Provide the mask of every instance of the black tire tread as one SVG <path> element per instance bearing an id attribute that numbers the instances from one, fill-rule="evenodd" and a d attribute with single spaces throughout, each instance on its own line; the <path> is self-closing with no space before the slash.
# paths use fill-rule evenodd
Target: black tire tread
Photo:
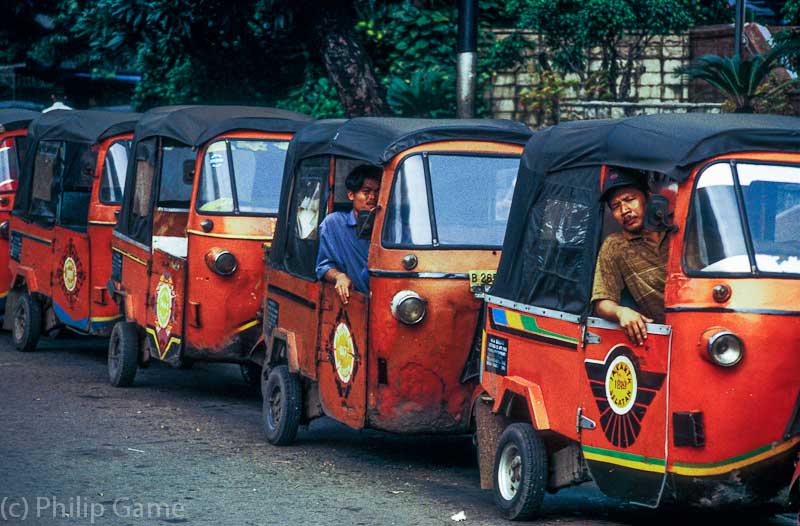
<path id="1" fill-rule="evenodd" d="M 40 302 L 30 294 L 26 292 L 21 295 L 17 300 L 17 304 L 14 310 L 14 316 L 17 316 L 18 309 L 25 309 L 27 316 L 24 333 L 21 340 L 17 340 L 15 332 L 12 328 L 12 338 L 17 349 L 21 352 L 31 352 L 35 350 L 41 335 L 43 314 Z"/>
<path id="2" fill-rule="evenodd" d="M 278 446 L 289 445 L 295 441 L 302 414 L 302 389 L 298 375 L 290 373 L 286 365 L 280 365 L 271 369 L 267 378 L 263 391 L 262 414 L 262 427 L 269 443 Z M 276 382 L 282 393 L 283 409 L 279 425 L 275 428 L 270 427 L 268 421 L 268 415 L 272 390 Z"/>
<path id="3" fill-rule="evenodd" d="M 138 358 L 139 344 L 138 331 L 136 325 L 131 322 L 119 322 L 114 325 L 109 342 L 108 364 L 109 378 L 111 384 L 116 387 L 128 387 L 133 384 L 138 368 Z M 120 367 L 118 371 L 114 371 L 111 364 L 112 360 L 113 346 L 116 341 L 119 346 L 122 358 Z"/>
<path id="4" fill-rule="evenodd" d="M 548 459 L 545 444 L 531 425 L 526 423 L 515 423 L 508 426 L 500 438 L 495 456 L 493 480 L 495 502 L 505 518 L 512 520 L 528 520 L 533 518 L 539 513 L 546 489 L 548 478 Z M 504 500 L 498 488 L 498 468 L 501 454 L 506 444 L 513 440 L 522 454 L 523 464 L 522 479 L 518 492 L 511 501 Z"/>

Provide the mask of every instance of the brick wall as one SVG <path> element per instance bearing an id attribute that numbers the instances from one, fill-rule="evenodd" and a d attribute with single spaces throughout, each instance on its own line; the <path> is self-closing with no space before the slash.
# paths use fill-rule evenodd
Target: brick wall
<path id="1" fill-rule="evenodd" d="M 633 84 L 631 95 L 634 102 L 619 103 L 583 100 L 575 89 L 569 88 L 562 92 L 559 115 L 562 120 L 590 118 L 609 118 L 648 113 L 700 111 L 705 112 L 720 112 L 719 97 L 705 96 L 698 105 L 690 101 L 690 85 L 684 77 L 675 75 L 676 69 L 692 60 L 692 33 L 687 34 L 655 37 L 647 48 L 637 67 L 638 77 Z M 522 35 L 536 45 L 534 50 L 527 50 L 523 64 L 512 70 L 498 72 L 490 89 L 485 95 L 494 117 L 520 120 L 532 126 L 537 126 L 550 123 L 551 119 L 537 123 L 537 116 L 526 107 L 520 95 L 539 82 L 539 72 L 535 54 L 536 48 L 540 48 L 537 35 L 525 31 Z M 601 50 L 592 50 L 588 69 L 595 71 L 601 68 Z M 723 32 L 721 37 L 715 33 L 709 35 L 705 42 L 708 46 L 717 39 L 729 36 Z M 515 30 L 496 30 L 498 37 L 503 38 Z M 578 80 L 577 75 L 566 75 L 565 80 Z"/>

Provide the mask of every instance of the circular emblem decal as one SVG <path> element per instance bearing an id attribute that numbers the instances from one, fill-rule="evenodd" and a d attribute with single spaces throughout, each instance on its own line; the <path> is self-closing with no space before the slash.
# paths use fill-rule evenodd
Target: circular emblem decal
<path id="1" fill-rule="evenodd" d="M 156 287 L 156 324 L 158 329 L 165 329 L 170 325 L 172 313 L 172 306 L 174 294 L 171 281 L 167 281 L 162 279 Z"/>
<path id="2" fill-rule="evenodd" d="M 342 382 L 347 383 L 350 381 L 353 372 L 355 351 L 354 350 L 352 336 L 348 327 L 345 323 L 339 323 L 335 331 L 334 338 L 334 359 L 337 373 Z"/>
<path id="3" fill-rule="evenodd" d="M 614 413 L 621 415 L 628 413 L 633 406 L 636 399 L 638 384 L 635 369 L 630 359 L 625 356 L 617 356 L 611 363 L 607 370 L 605 382 L 606 392 L 606 397 Z"/>
<path id="4" fill-rule="evenodd" d="M 63 266 L 63 280 L 67 291 L 71 292 L 76 289 L 78 280 L 78 273 L 77 266 L 74 259 L 68 256 L 64 259 Z"/>

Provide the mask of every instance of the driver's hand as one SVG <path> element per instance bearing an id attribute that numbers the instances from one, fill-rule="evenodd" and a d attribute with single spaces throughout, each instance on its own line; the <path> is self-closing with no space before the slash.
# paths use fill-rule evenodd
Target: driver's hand
<path id="1" fill-rule="evenodd" d="M 631 342 L 639 346 L 643 345 L 647 337 L 646 323 L 652 323 L 654 320 L 647 317 L 634 310 L 627 307 L 620 307 L 617 312 L 618 320 L 621 327 Z"/>
<path id="2" fill-rule="evenodd" d="M 349 300 L 350 294 L 351 280 L 345 273 L 341 273 L 336 276 L 335 281 L 335 289 L 339 296 L 341 301 L 345 305 L 347 305 Z"/>

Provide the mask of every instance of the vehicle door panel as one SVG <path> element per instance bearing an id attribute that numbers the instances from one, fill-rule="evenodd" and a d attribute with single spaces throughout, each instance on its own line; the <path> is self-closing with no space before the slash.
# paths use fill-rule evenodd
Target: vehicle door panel
<path id="1" fill-rule="evenodd" d="M 151 354 L 155 358 L 175 364 L 180 362 L 183 337 L 184 308 L 182 299 L 185 295 L 186 271 L 186 260 L 158 249 L 154 249 L 152 253 L 152 272 L 149 278 L 149 307 L 146 312 L 147 325 L 146 330 L 148 336 L 146 340 Z"/>
<path id="2" fill-rule="evenodd" d="M 321 403 L 327 415 L 354 428 L 363 428 L 365 420 L 367 383 L 367 338 L 368 300 L 366 295 L 353 290 L 347 305 L 343 305 L 332 283 L 324 283 L 322 287 L 322 301 L 319 344 L 316 360 Z"/>
<path id="3" fill-rule="evenodd" d="M 596 482 L 605 493 L 648 506 L 657 506 L 662 492 L 666 466 L 667 428 L 667 381 L 671 336 L 671 327 L 662 325 L 648 324 L 648 338 L 642 347 L 632 344 L 618 326 L 597 318 L 589 318 L 586 327 L 586 343 L 583 369 L 584 393 L 583 415 L 596 425 L 593 429 L 584 425 L 581 431 L 583 452 Z"/>

